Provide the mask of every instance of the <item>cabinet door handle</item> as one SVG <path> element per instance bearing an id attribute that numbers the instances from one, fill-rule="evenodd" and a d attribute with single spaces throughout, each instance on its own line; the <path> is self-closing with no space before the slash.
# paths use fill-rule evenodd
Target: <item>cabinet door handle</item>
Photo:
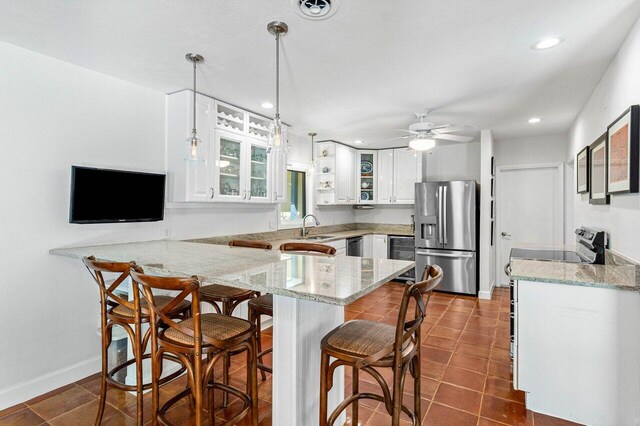
<path id="1" fill-rule="evenodd" d="M 250 191 L 247 192 L 248 196 L 248 200 L 251 200 L 252 196 Z"/>
<path id="2" fill-rule="evenodd" d="M 273 197 L 274 201 L 277 200 L 278 196 L 277 197 L 277 192 L 274 192 L 274 199 Z"/>
<path id="3" fill-rule="evenodd" d="M 246 198 L 246 190 L 243 190 L 242 193 L 242 199 L 245 200 Z"/>
<path id="4" fill-rule="evenodd" d="M 211 194 L 210 198 L 213 199 L 214 197 L 215 191 L 213 187 L 211 187 L 210 190 L 211 190 Z"/>

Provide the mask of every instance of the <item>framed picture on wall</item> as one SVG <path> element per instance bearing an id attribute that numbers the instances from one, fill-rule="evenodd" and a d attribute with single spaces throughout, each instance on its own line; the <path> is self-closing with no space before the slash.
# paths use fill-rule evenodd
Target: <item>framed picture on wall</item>
<path id="1" fill-rule="evenodd" d="M 491 246 L 495 245 L 494 244 L 494 235 L 495 229 L 494 222 L 495 221 L 491 220 L 491 227 L 490 238 Z"/>
<path id="2" fill-rule="evenodd" d="M 607 157 L 607 140 L 608 142 L 607 132 L 590 145 L 589 154 L 589 160 L 590 170 L 589 175 L 590 179 L 589 188 L 589 204 L 609 204 L 610 200 L 607 189 L 607 170 L 608 164 Z"/>
<path id="3" fill-rule="evenodd" d="M 576 179 L 577 185 L 577 193 L 589 193 L 589 147 L 587 146 L 577 154 L 576 159 L 576 163 L 577 175 Z"/>
<path id="4" fill-rule="evenodd" d="M 495 178 L 492 178 L 491 181 L 491 197 L 494 197 L 495 195 Z"/>
<path id="5" fill-rule="evenodd" d="M 631 107 L 626 111 L 608 127 L 607 132 L 608 152 L 607 174 L 608 194 L 623 193 L 637 193 L 639 181 L 638 177 L 639 157 L 639 139 L 640 125 L 639 120 L 640 106 L 636 105 Z"/>
<path id="6" fill-rule="evenodd" d="M 495 176 L 495 165 L 494 158 L 492 155 L 491 160 L 491 175 L 492 177 Z"/>

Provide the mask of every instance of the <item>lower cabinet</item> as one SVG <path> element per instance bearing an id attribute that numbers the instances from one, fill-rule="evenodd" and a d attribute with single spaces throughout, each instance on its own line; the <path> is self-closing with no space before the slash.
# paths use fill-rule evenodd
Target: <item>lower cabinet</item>
<path id="1" fill-rule="evenodd" d="M 336 255 L 346 255 L 346 240 L 344 239 L 342 240 L 335 241 L 329 242 L 323 243 L 323 244 L 336 248 Z"/>
<path id="2" fill-rule="evenodd" d="M 367 258 L 371 258 L 372 256 L 373 240 L 373 236 L 371 235 L 366 235 L 364 236 L 363 237 L 363 247 L 362 249 L 363 257 Z"/>
<path id="3" fill-rule="evenodd" d="M 371 257 L 378 259 L 387 259 L 387 249 L 388 235 L 382 235 L 374 234 L 372 237 L 372 248 Z"/>

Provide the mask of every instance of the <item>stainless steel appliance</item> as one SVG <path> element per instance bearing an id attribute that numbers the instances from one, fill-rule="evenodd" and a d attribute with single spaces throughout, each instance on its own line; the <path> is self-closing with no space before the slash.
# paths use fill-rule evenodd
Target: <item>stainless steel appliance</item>
<path id="1" fill-rule="evenodd" d="M 474 181 L 445 181 L 439 182 L 415 183 L 415 249 L 416 275 L 420 276 L 428 265 L 437 264 L 443 269 L 443 280 L 438 290 L 457 293 L 477 295 L 479 283 L 478 252 L 479 234 L 479 185 Z"/>
<path id="2" fill-rule="evenodd" d="M 402 236 L 395 236 L 391 235 L 388 239 L 388 258 L 392 259 L 414 261 L 415 257 L 415 246 L 414 237 Z M 415 269 L 411 269 L 395 279 L 399 281 L 415 281 Z"/>
<path id="3" fill-rule="evenodd" d="M 504 271 L 507 276 L 511 276 L 511 262 L 516 259 L 572 263 L 605 264 L 605 252 L 607 244 L 607 233 L 583 226 L 575 230 L 576 238 L 576 251 L 535 249 L 513 248 L 510 253 L 510 262 L 504 267 Z M 510 278 L 510 323 L 511 355 L 512 359 L 514 355 L 515 335 L 515 295 L 514 280 Z"/>
<path id="4" fill-rule="evenodd" d="M 363 253 L 363 237 L 355 237 L 346 239 L 346 255 L 351 256 L 362 257 Z"/>

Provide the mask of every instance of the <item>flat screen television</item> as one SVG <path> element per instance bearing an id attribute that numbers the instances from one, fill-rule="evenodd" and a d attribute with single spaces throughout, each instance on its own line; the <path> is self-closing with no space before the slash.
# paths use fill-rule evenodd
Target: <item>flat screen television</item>
<path id="1" fill-rule="evenodd" d="M 71 168 L 71 195 L 69 219 L 70 223 L 86 224 L 97 223 L 141 222 L 159 221 L 164 219 L 165 174 L 147 173 L 75 166 Z"/>

